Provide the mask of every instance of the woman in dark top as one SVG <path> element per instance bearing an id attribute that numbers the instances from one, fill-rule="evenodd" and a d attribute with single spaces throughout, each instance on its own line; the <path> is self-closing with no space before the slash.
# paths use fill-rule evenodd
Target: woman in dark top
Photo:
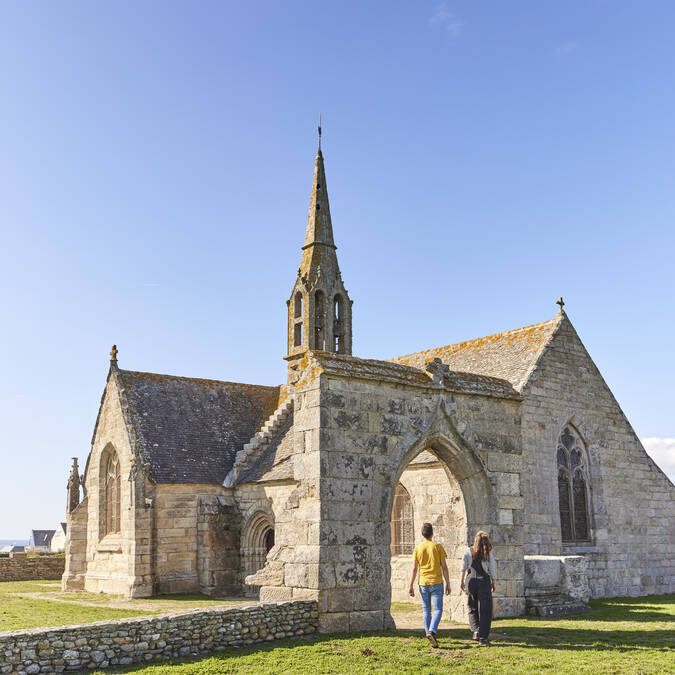
<path id="1" fill-rule="evenodd" d="M 496 567 L 494 557 L 492 553 L 492 545 L 486 532 L 480 530 L 475 537 L 473 547 L 467 548 L 462 559 L 460 588 L 465 591 L 465 575 L 468 571 L 467 582 L 468 604 L 470 624 L 474 639 L 482 645 L 488 646 L 488 638 L 491 626 L 493 605 L 492 593 L 495 589 L 495 581 Z"/>

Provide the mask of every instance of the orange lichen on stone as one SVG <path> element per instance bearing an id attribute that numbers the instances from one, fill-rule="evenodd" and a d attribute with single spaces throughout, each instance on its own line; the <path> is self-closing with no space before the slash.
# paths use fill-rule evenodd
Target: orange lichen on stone
<path id="1" fill-rule="evenodd" d="M 527 380 L 544 348 L 550 341 L 565 316 L 560 314 L 549 321 L 476 339 L 427 350 L 392 359 L 392 362 L 420 368 L 435 358 L 439 358 L 454 371 L 469 373 L 507 380 L 516 390 L 520 390 Z"/>

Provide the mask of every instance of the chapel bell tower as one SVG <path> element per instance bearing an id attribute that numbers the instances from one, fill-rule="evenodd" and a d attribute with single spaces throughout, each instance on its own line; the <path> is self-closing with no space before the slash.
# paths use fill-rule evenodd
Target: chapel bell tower
<path id="1" fill-rule="evenodd" d="M 288 340 L 287 359 L 291 369 L 307 350 L 320 350 L 352 355 L 352 303 L 343 284 L 337 258 L 334 241 L 321 144 L 321 126 L 319 126 L 319 145 L 316 157 L 305 240 L 302 250 L 302 261 L 288 302 Z"/>

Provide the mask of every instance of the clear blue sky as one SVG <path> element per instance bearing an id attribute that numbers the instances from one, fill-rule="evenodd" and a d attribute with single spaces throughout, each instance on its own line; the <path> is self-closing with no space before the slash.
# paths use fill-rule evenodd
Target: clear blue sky
<path id="1" fill-rule="evenodd" d="M 564 295 L 569 315 L 640 437 L 675 438 L 673 407 L 675 152 L 675 5 L 670 2 L 465 2 L 24 2 L 0 6 L 0 282 L 3 299 L 0 340 L 0 410 L 1 422 L 0 537 L 27 538 L 29 529 L 52 527 L 63 518 L 70 456 L 86 458 L 113 341 L 118 344 L 122 368 L 267 384 L 285 381 L 285 304 L 299 264 L 315 150 L 317 115 L 323 111 L 327 180 L 343 278 L 354 302 L 354 354 L 386 358 L 546 320 L 555 314 L 557 296 Z"/>

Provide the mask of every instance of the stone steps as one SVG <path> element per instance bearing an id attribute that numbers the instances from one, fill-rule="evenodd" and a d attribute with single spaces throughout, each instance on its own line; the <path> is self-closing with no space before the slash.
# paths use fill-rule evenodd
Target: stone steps
<path id="1" fill-rule="evenodd" d="M 241 450 L 237 453 L 233 467 L 227 476 L 223 484 L 226 487 L 231 487 L 236 483 L 237 477 L 241 468 L 249 457 L 268 443 L 269 440 L 275 437 L 278 432 L 287 421 L 294 408 L 294 400 L 293 396 L 289 396 L 274 412 L 263 425 L 254 435 L 248 443 L 244 444 Z"/>
<path id="2" fill-rule="evenodd" d="M 526 610 L 528 614 L 545 617 L 562 616 L 577 614 L 589 611 L 589 605 L 583 601 L 565 594 L 559 593 L 549 593 L 539 594 L 535 596 L 526 597 Z"/>
<path id="3" fill-rule="evenodd" d="M 293 398 L 288 398 L 268 419 L 261 428 L 251 439 L 250 441 L 243 446 L 244 454 L 259 447 L 271 438 L 275 436 L 278 431 L 286 421 L 289 413 L 293 407 Z"/>

